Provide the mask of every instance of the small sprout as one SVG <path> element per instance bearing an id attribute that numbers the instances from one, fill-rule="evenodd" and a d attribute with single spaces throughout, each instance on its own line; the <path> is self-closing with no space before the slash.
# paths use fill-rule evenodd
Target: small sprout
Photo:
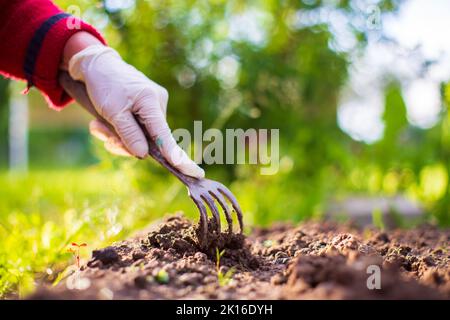
<path id="1" fill-rule="evenodd" d="M 169 281 L 169 277 L 168 272 L 162 269 L 158 271 L 155 277 L 155 279 L 158 283 L 163 284 L 167 284 Z"/>
<path id="2" fill-rule="evenodd" d="M 231 281 L 234 273 L 235 273 L 235 267 L 233 267 L 224 273 L 221 272 L 223 271 L 219 271 L 218 276 L 218 281 L 220 286 L 224 286 L 228 285 Z"/>
<path id="3" fill-rule="evenodd" d="M 219 271 L 220 267 L 220 260 L 223 255 L 225 252 L 225 250 L 219 251 L 219 250 L 216 246 L 216 270 Z"/>
<path id="4" fill-rule="evenodd" d="M 71 248 L 68 249 L 68 251 L 72 253 L 75 257 L 76 259 L 76 263 L 78 270 L 80 267 L 80 249 L 83 247 L 87 247 L 87 244 L 85 243 L 78 244 L 74 242 L 71 243 Z"/>
<path id="5" fill-rule="evenodd" d="M 78 244 L 74 242 L 70 245 L 78 247 L 85 247 L 88 245 L 86 243 Z"/>
<path id="6" fill-rule="evenodd" d="M 232 277 L 235 272 L 235 267 L 230 268 L 229 270 L 224 273 L 222 271 L 220 267 L 220 260 L 223 255 L 225 252 L 225 250 L 219 251 L 218 247 L 217 249 L 216 247 L 216 269 L 219 285 L 222 286 L 228 285 L 232 279 Z"/>

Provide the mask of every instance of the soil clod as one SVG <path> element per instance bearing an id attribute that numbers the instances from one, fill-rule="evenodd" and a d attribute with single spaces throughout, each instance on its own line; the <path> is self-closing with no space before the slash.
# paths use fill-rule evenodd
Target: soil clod
<path id="1" fill-rule="evenodd" d="M 97 260 L 101 261 L 104 265 L 108 265 L 118 261 L 120 257 L 113 247 L 107 247 L 107 248 L 100 250 L 94 250 L 92 254 L 93 260 L 93 261 Z"/>

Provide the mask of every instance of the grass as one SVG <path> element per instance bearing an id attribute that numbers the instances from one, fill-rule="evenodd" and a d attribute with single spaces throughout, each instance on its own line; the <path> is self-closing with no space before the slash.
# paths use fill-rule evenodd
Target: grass
<path id="1" fill-rule="evenodd" d="M 235 272 L 235 268 L 233 267 L 229 269 L 224 273 L 221 269 L 220 262 L 221 258 L 225 252 L 225 248 L 221 251 L 220 252 L 218 248 L 216 248 L 216 270 L 217 274 L 218 282 L 220 286 L 225 286 L 229 284 L 232 279 L 233 275 Z"/>
<path id="2" fill-rule="evenodd" d="M 40 282 L 57 282 L 72 272 L 89 257 L 91 251 L 127 237 L 134 231 L 141 229 L 166 213 L 182 211 L 190 218 L 199 219 L 197 210 L 187 194 L 185 189 L 176 179 L 152 169 L 136 170 L 131 161 L 128 168 L 125 164 L 119 171 L 112 166 L 96 166 L 88 168 L 65 170 L 32 170 L 27 175 L 15 174 L 0 170 L 0 298 L 22 298 L 32 292 Z M 88 244 L 81 251 L 71 244 Z"/>
<path id="3" fill-rule="evenodd" d="M 27 176 L 16 174 L 12 175 L 5 172 L 0 174 L 0 297 L 23 297 L 33 291 L 39 281 L 54 281 L 67 266 L 77 263 L 77 255 L 81 260 L 86 259 L 91 250 L 111 243 L 126 236 L 136 229 L 144 226 L 161 214 L 161 209 L 155 209 L 155 199 L 150 195 L 137 191 L 124 173 L 89 169 L 77 171 L 45 171 L 31 172 Z M 87 248 L 75 256 L 69 251 L 71 243 L 88 243 Z"/>

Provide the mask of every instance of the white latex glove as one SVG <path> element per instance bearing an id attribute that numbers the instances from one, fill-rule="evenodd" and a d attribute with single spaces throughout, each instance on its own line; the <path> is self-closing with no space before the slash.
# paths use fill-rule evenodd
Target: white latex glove
<path id="1" fill-rule="evenodd" d="M 91 133 L 105 142 L 105 147 L 110 151 L 116 154 L 128 155 L 130 154 L 144 159 L 148 154 L 148 146 L 146 138 L 137 120 L 142 123 L 152 139 L 156 142 L 165 158 L 174 166 L 186 175 L 200 178 L 204 176 L 204 171 L 191 160 L 188 156 L 177 144 L 172 135 L 166 120 L 166 114 L 168 99 L 168 91 L 149 79 L 142 73 L 132 66 L 123 61 L 119 54 L 112 48 L 101 45 L 94 45 L 86 48 L 73 56 L 69 62 L 69 73 L 73 79 L 84 82 L 89 96 L 98 113 L 115 128 L 118 137 L 99 121 L 95 120 L 90 124 Z"/>

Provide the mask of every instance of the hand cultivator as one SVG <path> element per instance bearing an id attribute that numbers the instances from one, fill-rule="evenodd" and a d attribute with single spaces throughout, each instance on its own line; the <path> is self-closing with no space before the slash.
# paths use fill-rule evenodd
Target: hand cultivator
<path id="1" fill-rule="evenodd" d="M 201 232 L 200 241 L 205 244 L 208 234 L 208 222 L 207 207 L 209 208 L 215 222 L 216 230 L 219 234 L 221 230 L 220 215 L 219 210 L 215 203 L 216 201 L 223 210 L 228 224 L 228 232 L 231 233 L 233 229 L 233 222 L 230 209 L 227 203 L 229 201 L 237 215 L 241 234 L 243 229 L 243 225 L 242 212 L 236 199 L 229 189 L 219 182 L 204 178 L 199 179 L 185 175 L 171 165 L 162 155 L 157 145 L 147 133 L 147 131 L 143 128 L 144 133 L 146 133 L 149 146 L 149 155 L 180 180 L 188 189 L 189 195 L 194 202 L 200 212 L 200 224 Z M 70 95 L 82 106 L 95 117 L 106 125 L 114 132 L 114 128 L 110 125 L 97 113 L 90 100 L 83 83 L 73 80 L 68 73 L 63 72 L 60 76 L 60 82 L 66 91 Z"/>

